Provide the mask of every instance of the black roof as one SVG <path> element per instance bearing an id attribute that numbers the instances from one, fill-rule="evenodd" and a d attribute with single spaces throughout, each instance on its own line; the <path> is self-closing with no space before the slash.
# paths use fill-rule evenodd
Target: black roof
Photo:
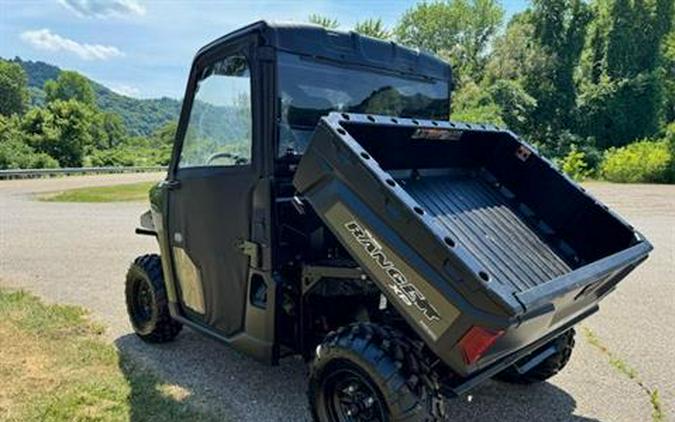
<path id="1" fill-rule="evenodd" d="M 198 55 L 219 44 L 254 33 L 259 33 L 268 45 L 279 50 L 302 54 L 320 58 L 387 69 L 450 81 L 452 79 L 450 65 L 432 55 L 404 47 L 392 41 L 385 41 L 361 35 L 352 31 L 338 31 L 311 24 L 287 23 L 271 23 L 264 21 L 258 21 L 224 36 L 205 46 L 199 51 Z"/>

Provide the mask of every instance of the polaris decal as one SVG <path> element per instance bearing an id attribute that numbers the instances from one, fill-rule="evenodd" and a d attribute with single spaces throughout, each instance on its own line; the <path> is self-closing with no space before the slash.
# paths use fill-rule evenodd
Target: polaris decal
<path id="1" fill-rule="evenodd" d="M 441 319 L 441 315 L 437 310 L 426 298 L 415 285 L 410 282 L 406 276 L 388 257 L 379 243 L 368 230 L 363 228 L 360 224 L 353 220 L 344 224 L 345 227 L 363 248 L 374 262 L 385 272 L 390 281 L 387 285 L 400 301 L 407 306 L 414 306 L 430 321 L 437 321 Z"/>

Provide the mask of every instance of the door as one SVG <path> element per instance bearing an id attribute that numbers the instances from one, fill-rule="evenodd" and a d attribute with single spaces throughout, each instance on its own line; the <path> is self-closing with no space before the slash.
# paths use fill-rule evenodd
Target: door
<path id="1" fill-rule="evenodd" d="M 169 192 L 168 229 L 179 300 L 186 317 L 215 329 L 222 335 L 229 336 L 241 330 L 244 318 L 249 258 L 239 247 L 241 241 L 249 239 L 252 193 L 257 177 L 252 157 L 253 143 L 250 64 L 244 53 L 233 53 L 193 69 L 192 97 L 185 105 L 190 108 L 188 117 L 183 113 L 177 146 L 174 155 L 172 188 Z"/>

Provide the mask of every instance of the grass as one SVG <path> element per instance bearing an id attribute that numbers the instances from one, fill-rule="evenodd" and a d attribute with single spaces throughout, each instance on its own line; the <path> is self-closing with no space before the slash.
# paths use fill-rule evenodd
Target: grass
<path id="1" fill-rule="evenodd" d="M 649 398 L 650 404 L 652 408 L 652 422 L 661 422 L 666 420 L 666 415 L 661 402 L 658 388 L 650 388 L 640 377 L 638 371 L 624 360 L 618 357 L 606 346 L 602 342 L 596 334 L 592 330 L 587 327 L 582 327 L 583 334 L 589 344 L 595 347 L 608 357 L 609 362 L 616 370 L 636 383 L 644 392 Z"/>
<path id="2" fill-rule="evenodd" d="M 197 412 L 187 402 L 190 398 L 190 392 L 182 387 L 165 383 L 146 370 L 128 360 L 102 338 L 103 328 L 89 320 L 87 312 L 79 307 L 44 304 L 34 296 L 24 292 L 12 292 L 0 288 L 0 380 L 0 421 L 85 421 L 214 420 L 210 416 Z"/>
<path id="3" fill-rule="evenodd" d="M 140 182 L 138 183 L 91 187 L 72 189 L 46 195 L 39 199 L 52 202 L 110 202 L 133 201 L 147 200 L 149 189 L 157 182 Z"/>

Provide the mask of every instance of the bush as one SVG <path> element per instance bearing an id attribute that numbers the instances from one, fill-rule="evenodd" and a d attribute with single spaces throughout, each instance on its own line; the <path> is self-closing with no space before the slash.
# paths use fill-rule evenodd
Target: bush
<path id="1" fill-rule="evenodd" d="M 570 152 L 563 158 L 559 162 L 560 167 L 568 176 L 577 181 L 581 181 L 589 177 L 591 173 L 586 158 L 586 154 L 578 149 L 577 149 L 576 145 L 572 145 Z"/>
<path id="2" fill-rule="evenodd" d="M 627 183 L 665 183 L 673 181 L 673 157 L 667 140 L 653 141 L 643 140 L 618 149 L 611 149 L 606 152 L 601 167 L 601 173 L 604 178 L 612 182 Z"/>
<path id="3" fill-rule="evenodd" d="M 105 149 L 95 149 L 90 152 L 85 159 L 85 165 L 90 166 L 144 166 L 167 165 L 170 159 L 172 145 L 166 143 L 161 139 L 154 137 L 150 139 L 142 137 L 134 137 L 132 138 L 127 138 L 120 144 L 113 148 Z"/>

